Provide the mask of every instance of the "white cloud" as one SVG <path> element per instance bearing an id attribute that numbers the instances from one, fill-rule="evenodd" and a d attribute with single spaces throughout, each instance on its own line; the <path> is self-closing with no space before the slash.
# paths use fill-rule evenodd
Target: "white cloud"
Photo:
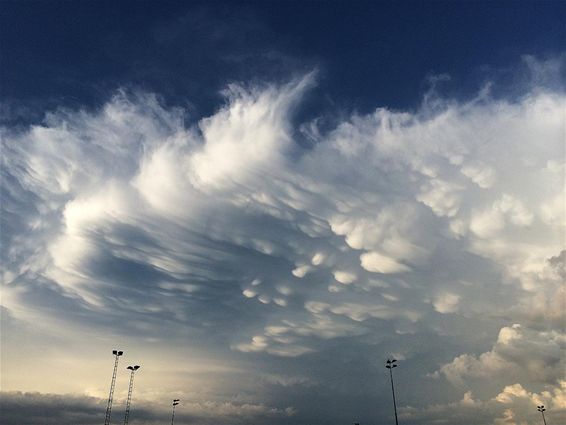
<path id="1" fill-rule="evenodd" d="M 257 294 L 256 292 L 250 289 L 246 289 L 243 291 L 243 295 L 248 298 L 252 298 L 256 296 Z"/>
<path id="2" fill-rule="evenodd" d="M 396 261 L 394 259 L 376 252 L 368 252 L 370 253 L 365 253 L 360 256 L 361 264 L 364 269 L 371 272 L 384 273 L 384 274 L 405 272 L 409 270 L 409 267 Z"/>
<path id="3" fill-rule="evenodd" d="M 492 187 L 496 180 L 496 175 L 495 171 L 492 167 L 486 166 L 482 166 L 480 163 L 474 164 L 469 163 L 461 169 L 462 174 L 469 178 L 481 188 L 486 189 Z"/>
<path id="4" fill-rule="evenodd" d="M 324 357 L 329 351 L 343 349 L 343 340 L 362 351 L 381 347 L 418 356 L 427 371 L 439 367 L 430 356 L 440 338 L 453 359 L 436 373 L 464 386 L 474 382 L 496 381 L 499 388 L 520 383 L 523 389 L 536 382 L 554 385 L 564 365 L 564 293 L 562 269 L 564 260 L 563 95 L 537 89 L 511 102 L 484 97 L 468 102 L 442 102 L 407 113 L 381 108 L 370 114 L 345 116 L 330 130 L 317 129 L 317 141 L 307 149 L 295 140 L 294 111 L 313 75 L 281 86 L 230 88 L 225 105 L 209 117 L 187 126 L 183 111 L 162 106 L 154 96 L 119 94 L 98 111 L 54 111 L 41 126 L 3 130 L 4 216 L 10 225 L 3 233 L 3 305 L 15 322 L 33 324 L 48 338 L 54 335 L 73 345 L 56 331 L 66 325 L 74 336 L 89 328 L 96 338 L 125 336 L 145 344 L 163 339 L 163 326 L 175 333 L 177 350 L 197 344 L 234 362 L 275 357 L 294 357 L 299 368 L 301 356 L 323 358 L 320 363 L 339 367 L 337 358 Z M 468 394 L 458 406 L 474 407 L 479 401 Z M 506 392 L 500 397 L 526 398 Z M 489 347 L 471 353 L 470 346 Z"/>
<path id="5" fill-rule="evenodd" d="M 343 284 L 350 284 L 356 280 L 358 276 L 354 273 L 343 271 L 337 270 L 333 272 L 333 273 L 335 280 Z"/>
<path id="6" fill-rule="evenodd" d="M 322 253 L 319 252 L 314 255 L 311 260 L 311 263 L 316 266 L 320 265 L 325 261 L 326 257 L 326 255 Z"/>
<path id="7" fill-rule="evenodd" d="M 312 267 L 308 265 L 301 265 L 303 266 L 299 266 L 292 270 L 292 274 L 297 277 L 300 278 L 306 277 L 304 276 L 313 269 L 312 268 Z"/>
<path id="8" fill-rule="evenodd" d="M 521 201 L 511 196 L 505 194 L 488 209 L 484 211 L 473 213 L 470 226 L 471 230 L 478 236 L 482 238 L 488 238 L 495 235 L 504 228 L 507 222 L 519 227 L 526 227 L 533 223 L 533 215 L 524 205 Z"/>
<path id="9" fill-rule="evenodd" d="M 477 398 L 469 391 L 464 394 L 461 400 L 450 403 L 431 405 L 424 409 L 419 409 L 408 407 L 400 408 L 400 418 L 413 423 L 424 424 L 438 421 L 442 418 L 449 418 L 456 423 L 478 424 L 492 423 L 496 425 L 513 424 L 524 424 L 537 423 L 543 419 L 535 406 L 543 405 L 547 408 L 546 419 L 555 423 L 562 423 L 566 418 L 566 409 L 563 403 L 566 381 L 561 381 L 558 385 L 549 388 L 539 393 L 527 391 L 522 385 L 517 383 L 506 386 L 492 399 L 482 400 Z"/>
<path id="10" fill-rule="evenodd" d="M 516 379 L 522 378 L 532 382 L 542 381 L 554 384 L 562 375 L 566 365 L 563 353 L 566 348 L 566 336 L 563 331 L 538 331 L 526 329 L 517 324 L 501 328 L 496 342 L 491 350 L 476 356 L 464 354 L 457 357 L 451 362 L 441 367 L 440 371 L 450 381 L 457 384 L 462 384 L 465 378 L 470 377 L 486 379 L 493 379 L 499 377 L 512 377 Z"/>
<path id="11" fill-rule="evenodd" d="M 456 216 L 459 210 L 461 201 L 461 194 L 460 194 L 462 187 L 456 184 L 438 179 L 434 178 L 424 183 L 416 199 L 432 209 L 435 214 L 439 216 L 453 217 Z"/>
<path id="12" fill-rule="evenodd" d="M 208 118 L 201 121 L 199 125 L 204 139 L 202 148 L 191 155 L 188 160 L 194 184 L 217 187 L 229 182 L 242 183 L 255 172 L 269 171 L 266 167 L 277 167 L 279 162 L 284 159 L 280 156 L 290 147 L 291 141 L 288 128 L 288 111 L 298 100 L 304 91 L 312 82 L 313 75 L 309 75 L 297 82 L 292 83 L 282 90 L 272 87 L 259 91 L 248 92 L 237 86 L 230 86 L 226 93 L 229 100 L 227 106 Z"/>
<path id="13" fill-rule="evenodd" d="M 453 313 L 458 311 L 458 305 L 460 301 L 461 297 L 459 295 L 450 293 L 444 293 L 437 296 L 432 304 L 437 312 L 445 314 L 448 313 Z"/>

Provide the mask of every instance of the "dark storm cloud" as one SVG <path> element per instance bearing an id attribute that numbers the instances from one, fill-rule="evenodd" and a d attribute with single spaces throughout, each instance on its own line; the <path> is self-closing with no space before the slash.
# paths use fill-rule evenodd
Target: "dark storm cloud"
<path id="1" fill-rule="evenodd" d="M 69 395 L 63 395 L 16 392 L 1 392 L 0 397 L 2 422 L 7 425 L 23 425 L 43 423 L 47 425 L 56 424 L 93 424 L 98 423 L 103 419 L 102 415 L 106 406 L 103 400 L 90 397 L 84 397 Z"/>
<path id="2" fill-rule="evenodd" d="M 34 392 L 0 392 L 0 414 L 4 425 L 30 425 L 34 424 L 81 425 L 97 424 L 103 421 L 106 408 L 106 400 L 93 397 L 64 394 L 46 394 Z M 280 411 L 260 405 L 224 403 L 184 403 L 184 406 L 178 408 L 176 415 L 175 422 L 181 424 L 195 424 L 210 425 L 216 423 L 225 424 L 229 418 L 230 423 L 243 424 L 253 417 L 263 420 L 276 421 L 283 417 L 292 415 L 292 411 Z M 171 411 L 143 400 L 133 400 L 129 420 L 133 423 L 148 425 L 154 425 L 170 420 Z M 123 400 L 119 400 L 113 404 L 111 420 L 117 422 L 123 420 L 124 411 Z M 188 406 L 193 414 L 183 412 Z"/>

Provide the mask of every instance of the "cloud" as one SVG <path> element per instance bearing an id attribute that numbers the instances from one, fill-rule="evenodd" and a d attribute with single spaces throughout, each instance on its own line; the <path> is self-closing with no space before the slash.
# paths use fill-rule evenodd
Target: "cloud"
<path id="1" fill-rule="evenodd" d="M 22 425 L 39 423 L 69 425 L 77 423 L 92 424 L 99 423 L 103 418 L 106 407 L 106 400 L 92 397 L 85 396 L 14 392 L 0 392 L 0 399 L 2 406 L 2 420 L 7 425 Z M 267 420 L 294 416 L 293 408 L 279 409 L 259 404 L 202 401 L 198 402 L 184 401 L 178 408 L 175 417 L 176 423 L 196 423 L 200 424 L 225 423 L 245 423 L 249 421 Z M 164 419 L 170 417 L 170 405 L 161 405 L 145 400 L 133 400 L 131 410 L 130 419 L 138 423 L 148 425 L 162 423 Z M 116 421 L 123 414 L 122 409 L 123 400 L 115 400 L 111 417 Z"/>
<path id="2" fill-rule="evenodd" d="M 455 294 L 447 293 L 443 293 L 436 297 L 435 301 L 433 303 L 434 308 L 437 312 L 446 314 L 447 313 L 455 313 L 458 309 L 458 305 L 460 300 L 460 296 Z"/>
<path id="3" fill-rule="evenodd" d="M 501 374 L 515 377 L 515 379 L 526 378 L 526 382 L 534 382 L 541 381 L 549 383 L 553 383 L 560 379 L 566 366 L 563 353 L 566 348 L 566 335 L 561 331 L 540 332 L 524 329 L 519 323 L 508 327 L 501 328 L 496 343 L 490 351 L 483 353 L 477 357 L 467 354 L 456 357 L 452 362 L 443 366 L 440 371 L 450 381 L 456 383 L 462 383 L 465 377 L 479 377 L 485 379 L 492 379 Z"/>
<path id="4" fill-rule="evenodd" d="M 476 399 L 471 392 L 466 392 L 461 400 L 452 403 L 433 405 L 421 410 L 413 408 L 403 408 L 399 416 L 404 420 L 413 423 L 449 423 L 453 422 L 471 424 L 478 424 L 492 423 L 496 425 L 536 423 L 541 420 L 540 415 L 536 408 L 537 405 L 543 405 L 548 409 L 545 413 L 547 420 L 562 423 L 566 417 L 566 411 L 564 403 L 564 393 L 565 381 L 560 381 L 559 385 L 539 393 L 529 392 L 518 383 L 504 387 L 494 398 L 487 400 Z"/>
<path id="5" fill-rule="evenodd" d="M 394 273 L 398 273 L 411 270 L 408 267 L 393 259 L 387 256 L 380 254 L 376 252 L 368 252 L 370 253 L 365 253 L 360 256 L 361 264 L 364 269 L 370 272 L 375 272 L 385 274 Z"/>
<path id="6" fill-rule="evenodd" d="M 79 422 L 87 424 L 93 424 L 100 421 L 101 414 L 105 409 L 105 404 L 103 400 L 90 397 L 82 397 L 74 395 L 63 395 L 32 393 L 11 392 L 2 392 L 0 394 L 2 405 L 2 413 L 3 423 L 9 425 L 14 424 L 33 424 L 37 423 L 54 424 L 69 424 Z"/>
<path id="7" fill-rule="evenodd" d="M 343 284 L 350 284 L 356 280 L 357 278 L 356 274 L 344 271 L 337 270 L 333 272 L 334 278 L 339 282 Z"/>
<path id="8" fill-rule="evenodd" d="M 24 341 L 36 331 L 38 341 L 57 340 L 50 347 L 77 358 L 116 339 L 143 348 L 157 364 L 164 353 L 197 351 L 204 358 L 213 354 L 247 372 L 245 391 L 242 376 L 226 372 L 208 387 L 212 410 L 232 412 L 223 392 L 247 392 L 237 408 L 268 415 L 272 405 L 282 417 L 292 402 L 271 403 L 271 393 L 257 390 L 259 366 L 272 375 L 306 376 L 314 382 L 327 382 L 334 371 L 353 363 L 367 371 L 375 371 L 375 358 L 397 352 L 406 358 L 407 369 L 423 385 L 431 372 L 463 385 L 495 378 L 498 389 L 517 383 L 528 389 L 530 383 L 554 385 L 563 365 L 560 354 L 564 347 L 563 309 L 564 198 L 563 93 L 537 87 L 510 101 L 483 93 L 467 101 L 428 99 L 414 111 L 396 111 L 382 107 L 366 115 L 345 114 L 329 129 L 297 120 L 301 99 L 317 77 L 312 73 L 282 85 L 232 85 L 224 92 L 225 103 L 206 118 L 190 117 L 186 111 L 165 106 L 155 94 L 119 92 L 98 110 L 55 110 L 47 114 L 42 125 L 2 129 L 2 229 L 3 301 L 9 341 Z M 37 360 L 37 353 L 10 351 L 5 369 L 17 371 Z M 336 388 L 355 391 L 361 378 L 349 373 Z M 298 142 L 304 124 L 313 129 L 309 146 Z M 54 392 L 68 393 L 71 383 L 53 380 Z M 11 390 L 20 381 L 17 372 L 8 372 L 5 381 Z M 407 399 L 420 400 L 413 389 L 407 389 Z M 280 400 L 293 400 L 289 391 Z M 440 360 L 435 350 L 445 347 Z M 250 393 L 261 399 L 252 403 Z"/>

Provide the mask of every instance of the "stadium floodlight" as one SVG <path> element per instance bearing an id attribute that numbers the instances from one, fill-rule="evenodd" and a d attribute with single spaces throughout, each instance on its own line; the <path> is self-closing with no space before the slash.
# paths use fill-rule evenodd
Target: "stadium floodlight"
<path id="1" fill-rule="evenodd" d="M 115 357 L 115 361 L 114 366 L 111 382 L 110 390 L 107 405 L 105 420 L 105 425 L 109 425 L 110 419 L 113 400 L 113 397 L 117 372 L 119 357 L 123 355 L 123 351 L 119 350 L 113 350 L 112 353 Z"/>
<path id="2" fill-rule="evenodd" d="M 545 409 L 544 405 L 539 405 L 541 406 L 537 406 L 537 410 L 541 413 L 543 420 L 544 425 L 546 425 L 546 422 L 544 412 L 546 411 L 546 407 Z"/>
<path id="3" fill-rule="evenodd" d="M 393 377 L 392 370 L 399 365 L 396 364 L 397 360 L 395 359 L 387 359 L 385 367 L 389 370 L 390 376 L 391 385 L 393 400 L 395 419 L 395 424 L 398 425 L 398 420 L 396 406 L 395 392 L 394 390 Z"/>
<path id="4" fill-rule="evenodd" d="M 139 364 L 134 366 L 128 366 L 127 369 L 131 371 L 127 400 L 126 404 L 126 408 L 124 421 L 124 425 L 127 425 L 129 420 L 130 409 L 133 389 L 134 373 L 140 368 Z"/>
<path id="5" fill-rule="evenodd" d="M 173 399 L 172 408 L 172 414 L 171 425 L 174 425 L 175 409 L 175 407 L 179 404 L 180 400 L 181 399 Z"/>

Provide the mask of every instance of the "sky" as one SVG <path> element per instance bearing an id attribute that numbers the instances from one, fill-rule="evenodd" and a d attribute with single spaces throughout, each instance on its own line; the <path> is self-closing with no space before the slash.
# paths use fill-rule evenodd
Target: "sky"
<path id="1" fill-rule="evenodd" d="M 121 349 L 111 423 L 123 422 L 130 365 L 142 365 L 135 375 L 130 424 L 153 425 L 171 421 L 171 401 L 179 397 L 174 423 L 201 425 L 374 425 L 395 423 L 387 360 L 395 357 L 399 366 L 393 372 L 399 424 L 532 425 L 543 422 L 536 406 L 544 404 L 549 425 L 566 422 L 566 205 L 565 192 L 566 148 L 566 4 L 562 2 L 358 2 L 2 1 L 0 9 L 0 173 L 1 308 L 0 417 L 3 425 L 86 425 L 103 423 L 116 349 Z"/>

